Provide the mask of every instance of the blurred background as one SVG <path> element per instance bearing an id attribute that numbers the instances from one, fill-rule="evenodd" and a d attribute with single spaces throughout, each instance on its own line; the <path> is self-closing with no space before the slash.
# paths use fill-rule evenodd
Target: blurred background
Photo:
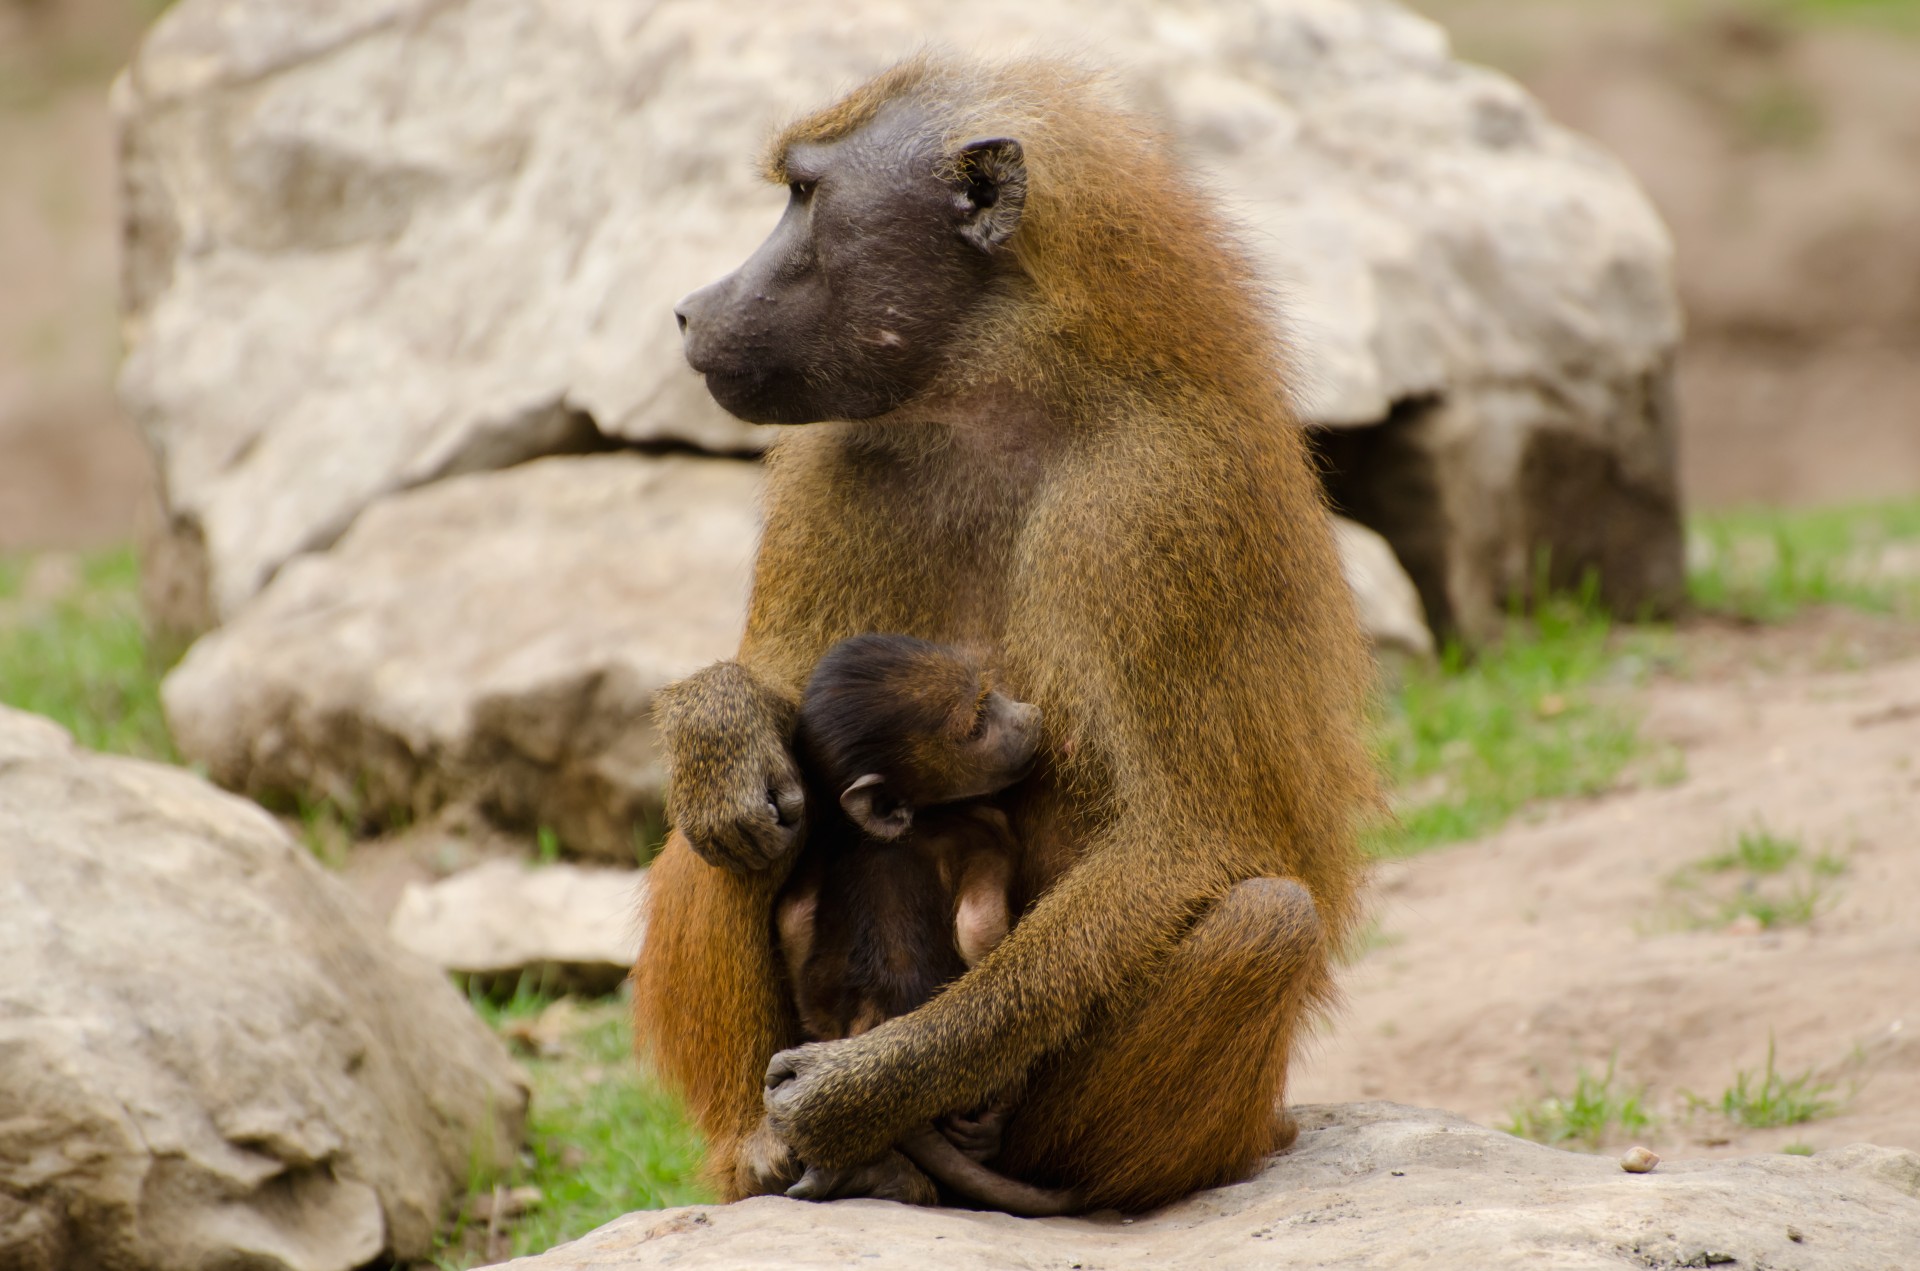
<path id="1" fill-rule="evenodd" d="M 1525 0 L 1429 0 L 1414 7 L 1447 25 L 1458 56 L 1509 72 L 1539 97 L 1554 118 L 1599 140 L 1638 176 L 1673 233 L 1688 333 L 1679 367 L 1683 494 L 1689 506 L 1804 505 L 1920 492 L 1920 16 L 1920 6 L 1900 0 Z M 104 90 L 162 4 L 159 0 L 0 0 L 0 548 L 101 546 L 129 539 L 151 491 L 153 465 L 115 407 L 117 244 L 113 148 Z"/>
<path id="2" fill-rule="evenodd" d="M 1412 7 L 1445 26 L 1457 58 L 1502 70 L 1631 170 L 1670 229 L 1685 330 L 1677 361 L 1678 474 L 1687 545 L 1685 600 L 1666 621 L 1626 623 L 1571 586 L 1469 648 L 1416 641 L 1386 659 L 1375 741 L 1397 814 L 1373 839 L 1381 864 L 1376 921 L 1350 957 L 1349 1011 L 1299 1070 L 1295 1099 L 1428 1102 L 1551 1144 L 1608 1152 L 1639 1141 L 1682 1155 L 1812 1151 L 1862 1139 L 1920 1149 L 1920 939 L 1912 925 L 1920 748 L 1920 0 L 1421 0 Z M 91 748 L 181 764 L 257 798 L 403 942 L 449 916 L 456 944 L 493 904 L 510 934 L 538 926 L 523 873 L 620 866 L 612 882 L 556 882 L 555 932 L 611 927 L 598 953 L 422 951 L 453 972 L 490 1031 L 532 1074 L 534 1102 L 527 1146 L 510 1169 L 449 1183 L 469 1193 L 433 1246 L 440 1267 L 544 1248 L 632 1207 L 698 1199 L 695 1145 L 669 1100 L 626 1059 L 631 1039 L 616 997 L 635 871 L 659 840 L 657 757 L 608 742 L 572 767 L 526 761 L 594 709 L 602 721 L 645 716 L 627 664 L 634 629 L 658 638 L 657 604 L 726 571 L 700 562 L 744 553 L 752 527 L 699 516 L 752 504 L 750 465 L 736 463 L 662 536 L 694 563 L 620 594 L 602 551 L 643 501 L 728 466 L 629 434 L 567 400 L 509 421 L 538 435 L 525 454 L 480 444 L 374 509 L 310 570 L 290 568 L 249 612 L 258 645 L 289 660 L 252 699 L 218 697 L 219 663 L 184 664 L 165 712 L 159 686 L 186 646 L 140 598 L 140 544 L 164 537 L 154 458 L 117 403 L 122 256 L 110 83 L 165 5 L 158 0 L 0 0 L 0 703 L 53 717 Z M 473 805 L 443 816 L 442 772 L 390 739 L 476 715 L 497 731 L 456 738 L 492 763 Z M 551 684 L 508 657 L 545 640 L 549 602 L 615 615 L 554 655 Z M 721 587 L 692 606 L 719 616 L 642 671 L 727 646 L 738 595 Z M 548 558 L 518 561 L 485 534 L 521 519 L 552 535 Z M 361 578 L 384 579 L 379 536 L 423 546 L 375 602 L 351 592 Z M 543 508 L 598 500 L 617 510 L 580 543 Z M 373 667 L 314 673 L 300 640 L 362 652 Z M 526 624 L 451 667 L 443 648 L 506 618 Z M 307 711 L 309 754 L 274 754 L 280 723 Z M 350 699 L 351 727 L 308 707 L 326 691 Z M 317 624 L 299 606 L 305 584 L 338 606 Z M 508 892 L 489 896 L 479 871 L 504 860 Z M 326 780 L 327 745 L 359 745 Z M 469 680 L 428 699 L 430 671 Z M 516 602 L 544 574 L 552 592 Z M 619 574 L 655 568 L 642 551 Z"/>

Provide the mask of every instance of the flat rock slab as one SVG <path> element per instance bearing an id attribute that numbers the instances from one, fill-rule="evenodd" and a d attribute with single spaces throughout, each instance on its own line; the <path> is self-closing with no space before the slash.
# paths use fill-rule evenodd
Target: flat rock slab
<path id="1" fill-rule="evenodd" d="M 1472 629 L 1531 577 L 1540 543 L 1571 576 L 1594 564 L 1630 612 L 1679 586 L 1668 368 L 1680 331 L 1666 232 L 1629 175 L 1590 142 L 1556 126 L 1506 77 L 1454 61 L 1439 26 L 1379 0 L 1241 0 L 1195 7 L 1156 0 L 845 1 L 826 7 L 775 0 L 593 0 L 185 0 L 162 15 L 117 87 L 125 213 L 126 406 L 157 444 L 178 576 L 159 612 L 172 625 L 205 627 L 230 618 L 290 558 L 333 542 L 370 503 L 396 490 L 615 438 L 740 450 L 770 436 L 723 415 L 684 366 L 671 303 L 738 265 L 777 221 L 786 191 L 758 180 L 752 161 L 771 127 L 927 45 L 987 53 L 1059 48 L 1125 69 L 1126 86 L 1224 194 L 1283 293 L 1301 348 L 1295 383 L 1308 421 L 1342 427 L 1392 422 L 1386 448 L 1361 457 L 1384 484 L 1374 517 L 1411 567 L 1435 620 Z"/>
<path id="2" fill-rule="evenodd" d="M 380 502 L 331 551 L 294 561 L 238 620 L 200 640 L 163 684 L 163 701 L 177 745 L 221 784 L 265 798 L 292 793 L 330 798 L 364 815 L 420 818 L 455 800 L 475 803 L 508 824 L 552 828 L 569 847 L 633 863 L 636 827 L 659 814 L 664 773 L 649 715 L 654 690 L 735 649 L 743 625 L 750 559 L 756 539 L 761 476 L 757 465 L 736 460 L 608 454 L 550 459 L 442 482 Z"/>
<path id="3" fill-rule="evenodd" d="M 523 1131 L 527 1091 L 505 1050 L 436 968 L 394 946 L 348 895 L 267 813 L 180 768 L 86 753 L 47 720 L 0 708 L 0 1266 L 12 1271 L 188 1271 L 241 1266 L 267 1271 L 349 1271 L 383 1258 L 428 1258 L 438 1228 L 477 1164 L 510 1166 Z"/>
<path id="4" fill-rule="evenodd" d="M 508 1264 L 523 1271 L 609 1271 L 657 1267 L 755 1269 L 826 1267 L 1034 1269 L 1402 1267 L 1594 1269 L 1707 1267 L 1811 1271 L 1908 1266 L 1920 1244 L 1920 1154 L 1862 1145 L 1806 1157 L 1764 1156 L 1732 1161 L 1664 1164 L 1648 1175 L 1627 1174 L 1616 1160 L 1549 1149 L 1434 1111 L 1374 1103 L 1299 1108 L 1303 1131 L 1297 1146 L 1248 1183 L 1212 1191 L 1129 1223 L 1110 1213 L 1082 1219 L 1032 1219 L 863 1201 L 817 1205 L 780 1198 L 627 1215 L 575 1242 Z"/>
<path id="5" fill-rule="evenodd" d="M 512 860 L 495 860 L 467 869 L 435 884 L 408 884 L 390 920 L 388 929 L 396 942 L 449 971 L 486 980 L 510 980 L 528 974 L 549 985 L 602 993 L 617 987 L 631 969 L 640 944 L 639 906 L 645 871 L 582 867 L 566 864 L 534 865 Z"/>

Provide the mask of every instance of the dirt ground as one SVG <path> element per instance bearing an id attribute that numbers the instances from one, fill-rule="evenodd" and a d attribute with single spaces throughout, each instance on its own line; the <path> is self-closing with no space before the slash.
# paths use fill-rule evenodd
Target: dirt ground
<path id="1" fill-rule="evenodd" d="M 1681 633 L 1685 677 L 1655 683 L 1638 694 L 1647 738 L 1684 754 L 1684 776 L 1675 783 L 1556 805 L 1489 838 L 1382 867 L 1376 890 L 1377 937 L 1347 976 L 1348 1007 L 1300 1068 L 1289 1098 L 1297 1103 L 1377 1098 L 1441 1107 L 1502 1127 L 1518 1102 L 1571 1091 L 1577 1066 L 1599 1076 L 1614 1062 L 1616 1092 L 1643 1085 L 1658 1126 L 1614 1143 L 1643 1142 L 1665 1156 L 1727 1155 L 1805 1143 L 1817 1149 L 1863 1140 L 1920 1150 L 1920 879 L 1920 629 L 1830 613 L 1759 631 L 1709 625 Z M 1771 1038 L 1778 1072 L 1831 1083 L 1838 1114 L 1785 1128 L 1748 1129 L 1707 1111 L 1689 1112 L 1688 1092 L 1716 1104 L 1740 1070 L 1761 1071 Z M 1716 876 L 1696 866 L 1759 827 L 1800 844 L 1802 865 L 1827 852 L 1837 875 Z M 1777 897 L 1799 886 L 1818 889 L 1811 923 L 1764 930 L 1751 918 L 1724 918 L 1719 906 L 1749 884 Z"/>

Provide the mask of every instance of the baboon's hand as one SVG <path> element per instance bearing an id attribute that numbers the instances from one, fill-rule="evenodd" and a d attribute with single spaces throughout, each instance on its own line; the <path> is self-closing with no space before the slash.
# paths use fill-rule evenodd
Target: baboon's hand
<path id="1" fill-rule="evenodd" d="M 655 709 L 671 761 L 668 812 L 695 852 L 711 864 L 743 873 L 760 871 L 791 858 L 803 824 L 804 792 L 790 748 L 796 708 L 791 702 L 758 681 L 740 664 L 722 661 L 660 692 Z"/>
<path id="2" fill-rule="evenodd" d="M 871 1052 L 871 1033 L 858 1038 L 804 1045 L 777 1053 L 768 1066 L 764 1099 L 768 1125 L 810 1166 L 845 1168 L 876 1160 L 893 1144 L 901 1127 L 890 1118 L 899 1109 L 875 1104 L 875 1093 L 891 1090 Z"/>

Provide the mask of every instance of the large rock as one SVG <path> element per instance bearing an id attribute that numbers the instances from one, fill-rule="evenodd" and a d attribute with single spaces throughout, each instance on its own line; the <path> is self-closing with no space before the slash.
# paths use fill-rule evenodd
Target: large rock
<path id="1" fill-rule="evenodd" d="M 1376 650 L 1424 659 L 1435 654 L 1435 640 L 1426 620 L 1418 591 L 1386 540 L 1374 530 L 1337 516 L 1331 519 L 1344 579 L 1353 598 L 1358 619 Z"/>
<path id="2" fill-rule="evenodd" d="M 1300 1143 L 1248 1183 L 1208 1192 L 1128 1223 L 1111 1214 L 1082 1219 L 1029 1219 L 865 1201 L 817 1205 L 780 1198 L 628 1215 L 571 1244 L 508 1264 L 523 1271 L 624 1271 L 650 1267 L 755 1269 L 859 1266 L 865 1268 L 1152 1268 L 1397 1267 L 1594 1269 L 1730 1266 L 1791 1271 L 1835 1271 L 1909 1265 L 1920 1244 L 1920 1154 L 1862 1145 L 1804 1157 L 1774 1156 L 1661 1164 L 1652 1174 L 1627 1174 L 1615 1160 L 1545 1148 L 1439 1112 L 1375 1103 L 1302 1107 Z"/>
<path id="3" fill-rule="evenodd" d="M 263 812 L 180 769 L 84 753 L 49 722 L 0 708 L 0 1061 L 0 1265 L 17 1270 L 184 1271 L 243 1266 L 270 1271 L 347 1271 L 384 1256 L 422 1259 L 475 1164 L 510 1164 L 521 1134 L 527 1096 L 505 1051 L 434 968 L 396 949 L 338 885 Z"/>
<path id="4" fill-rule="evenodd" d="M 1681 584 L 1668 382 L 1678 323 L 1665 233 L 1632 181 L 1595 146 L 1554 126 L 1510 80 L 1453 62 L 1439 28 L 1381 0 L 1236 0 L 1199 7 L 1148 0 L 851 1 L 826 8 L 766 0 L 602 0 L 563 6 L 517 0 L 187 0 L 164 15 L 116 91 L 125 155 L 127 402 L 162 454 L 170 525 L 154 568 L 161 619 L 200 627 L 232 616 L 295 554 L 330 544 L 372 500 L 397 489 L 612 438 L 750 448 L 761 435 L 719 415 L 681 363 L 670 302 L 737 263 L 774 223 L 784 192 L 758 184 L 749 161 L 768 125 L 923 45 L 1098 47 L 1230 198 L 1284 289 L 1301 346 L 1297 379 L 1308 419 L 1354 433 L 1329 438 L 1339 502 L 1386 535 L 1410 570 L 1435 625 L 1476 631 L 1494 623 L 1507 592 L 1526 586 L 1543 548 L 1561 579 L 1595 566 L 1624 610 L 1670 602 Z"/>
<path id="5" fill-rule="evenodd" d="M 595 868 L 556 863 L 534 866 L 519 860 L 500 859 L 483 863 L 436 882 L 407 884 L 387 925 L 396 942 L 453 973 L 510 988 L 527 976 L 544 987 L 603 993 L 615 990 L 630 972 L 638 953 L 643 928 L 638 911 L 646 876 L 643 870 Z"/>
<path id="6" fill-rule="evenodd" d="M 649 711 L 654 690 L 735 649 L 741 629 L 758 512 L 759 466 L 731 460 L 622 454 L 558 458 L 443 482 L 379 502 L 333 550 L 293 561 L 238 621 L 202 639 L 162 685 L 165 709 L 179 747 L 224 785 L 265 797 L 295 792 L 330 797 L 370 818 L 424 815 L 452 801 L 472 802 L 505 823 L 549 827 L 570 847 L 632 862 L 637 825 L 659 815 L 664 775 Z"/>
<path id="7" fill-rule="evenodd" d="M 448 804 L 476 809 L 507 825 L 550 827 L 570 848 L 631 862 L 638 828 L 660 819 L 666 774 L 649 713 L 655 689 L 735 650 L 742 626 L 761 481 L 759 465 L 737 460 L 609 455 L 547 459 L 498 473 L 475 474 L 382 500 L 331 550 L 294 561 L 233 622 L 201 639 L 163 686 L 163 702 L 179 748 L 223 784 L 270 800 L 328 797 L 371 820 L 423 817 Z M 1433 651 L 1416 593 L 1383 541 L 1361 526 L 1337 521 L 1337 542 L 1366 627 L 1380 647 L 1417 655 Z M 469 966 L 436 936 L 422 936 L 463 971 L 503 971 L 527 950 Z"/>

